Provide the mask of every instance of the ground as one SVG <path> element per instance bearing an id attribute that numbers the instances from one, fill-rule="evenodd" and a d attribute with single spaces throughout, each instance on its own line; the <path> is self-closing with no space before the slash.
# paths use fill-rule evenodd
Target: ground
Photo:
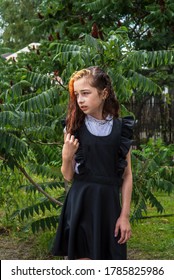
<path id="1" fill-rule="evenodd" d="M 1 260 L 5 260 L 26 259 L 30 259 L 32 254 L 31 253 L 32 249 L 31 251 L 32 245 L 31 240 L 27 240 L 19 241 L 18 238 L 13 237 L 13 238 L 5 232 L 3 234 L 1 231 L 0 238 L 0 252 Z"/>
<path id="2" fill-rule="evenodd" d="M 38 252 L 36 241 L 36 237 L 34 235 L 28 236 L 23 235 L 18 237 L 18 236 L 10 234 L 8 231 L 3 228 L 0 227 L 0 259 L 3 260 L 22 260 L 43 259 L 51 259 L 51 256 L 48 254 Z"/>
<path id="3" fill-rule="evenodd" d="M 31 236 L 26 239 L 10 235 L 8 231 L 3 228 L 0 228 L 0 256 L 1 260 L 23 260 L 38 259 L 42 259 L 43 257 L 38 258 L 38 256 L 36 256 L 35 247 L 35 237 Z M 128 251 L 128 259 L 141 259 L 142 255 L 142 252 L 138 252 L 137 250 L 131 250 L 133 249 L 129 250 Z M 48 254 L 49 255 L 44 255 L 44 259 L 52 259 L 52 257 Z"/>
<path id="4" fill-rule="evenodd" d="M 29 255 L 30 255 L 28 251 L 27 244 L 29 248 L 29 244 L 23 243 L 19 243 L 12 239 L 7 236 L 2 236 L 1 234 L 0 239 L 0 252 L 1 260 L 20 259 L 28 259 Z"/>

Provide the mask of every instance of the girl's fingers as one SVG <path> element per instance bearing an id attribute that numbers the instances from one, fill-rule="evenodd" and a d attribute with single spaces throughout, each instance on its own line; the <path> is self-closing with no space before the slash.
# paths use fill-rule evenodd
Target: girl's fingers
<path id="1" fill-rule="evenodd" d="M 119 231 L 119 227 L 117 226 L 116 226 L 114 234 L 115 237 L 117 237 Z"/>
<path id="2" fill-rule="evenodd" d="M 71 135 L 70 138 L 70 142 L 74 142 L 75 137 L 73 136 L 75 135 Z"/>
<path id="3" fill-rule="evenodd" d="M 76 149 L 78 148 L 79 144 L 77 137 L 76 139 L 75 136 L 70 134 L 71 133 L 68 133 L 65 140 L 65 144 L 69 146 L 70 149 L 71 145 L 73 147 Z"/>
<path id="4" fill-rule="evenodd" d="M 126 233 L 125 231 L 121 231 L 121 236 L 119 240 L 118 241 L 119 244 L 123 244 L 125 239 Z"/>
<path id="5" fill-rule="evenodd" d="M 79 144 L 77 137 L 74 141 L 75 146 L 76 145 L 80 145 Z"/>
<path id="6" fill-rule="evenodd" d="M 119 240 L 118 241 L 119 244 L 122 244 L 129 240 L 131 236 L 131 230 L 127 231 L 123 231 L 121 234 L 121 236 Z"/>
<path id="7" fill-rule="evenodd" d="M 66 136 L 65 140 L 68 141 L 69 141 L 71 137 L 70 133 L 69 132 Z"/>
<path id="8" fill-rule="evenodd" d="M 74 135 L 72 135 L 69 133 L 67 134 L 67 136 L 66 136 L 66 142 L 71 142 L 71 143 L 74 143 L 76 141 L 77 143 L 78 139 L 76 139 Z M 77 141 L 76 140 L 77 140 Z"/>

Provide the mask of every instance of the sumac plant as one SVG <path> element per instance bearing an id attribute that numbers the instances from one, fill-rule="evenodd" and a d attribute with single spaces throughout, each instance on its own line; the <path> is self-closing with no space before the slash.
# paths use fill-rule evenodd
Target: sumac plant
<path id="1" fill-rule="evenodd" d="M 1 173 L 8 169 L 22 174 L 30 184 L 23 186 L 16 181 L 16 188 L 20 187 L 22 191 L 40 193 L 39 197 L 30 205 L 24 205 L 17 208 L 14 214 L 30 223 L 34 232 L 43 229 L 55 227 L 58 221 L 58 215 L 64 199 L 66 185 L 63 180 L 60 172 L 61 160 L 61 152 L 63 140 L 63 131 L 62 122 L 65 118 L 68 98 L 67 84 L 70 76 L 75 70 L 93 65 L 98 65 L 106 70 L 112 78 L 114 89 L 121 104 L 129 100 L 134 90 L 138 92 L 160 94 L 162 89 L 151 79 L 143 74 L 142 69 L 152 68 L 173 63 L 173 51 L 152 52 L 142 51 L 135 51 L 128 37 L 127 28 L 122 27 L 109 33 L 107 40 L 97 39 L 87 34 L 78 41 L 60 41 L 43 43 L 37 51 L 20 55 L 15 62 L 2 63 L 4 71 L 0 74 L 6 82 L 5 87 L 1 82 L 0 127 L 0 147 Z M 136 150 L 133 154 L 134 168 L 134 186 L 133 201 L 138 205 L 132 215 L 133 219 L 140 217 L 142 209 L 146 210 L 146 203 L 150 198 L 157 210 L 163 209 L 158 204 L 150 189 L 154 178 L 154 174 L 157 157 L 153 160 L 146 154 Z M 165 171 L 158 173 L 159 181 Z"/>

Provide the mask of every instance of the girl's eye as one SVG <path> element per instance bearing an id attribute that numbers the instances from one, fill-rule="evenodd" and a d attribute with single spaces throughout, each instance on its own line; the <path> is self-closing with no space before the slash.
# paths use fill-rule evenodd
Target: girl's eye
<path id="1" fill-rule="evenodd" d="M 87 91 L 86 93 L 85 91 L 81 93 L 82 94 L 76 93 L 74 93 L 75 97 L 78 98 L 79 98 L 80 95 L 82 96 L 90 94 L 91 93 Z"/>

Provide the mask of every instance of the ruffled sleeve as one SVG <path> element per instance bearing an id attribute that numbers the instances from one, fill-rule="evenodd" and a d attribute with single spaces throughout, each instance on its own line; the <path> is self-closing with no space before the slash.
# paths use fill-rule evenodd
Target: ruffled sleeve
<path id="1" fill-rule="evenodd" d="M 132 142 L 133 133 L 133 129 L 135 122 L 134 118 L 131 116 L 126 116 L 128 117 L 123 117 L 122 120 L 121 135 L 120 142 L 119 155 L 118 166 L 118 170 L 121 176 L 123 174 L 124 170 L 127 165 L 126 157 L 128 152 L 129 152 L 131 146 L 133 141 Z"/>

